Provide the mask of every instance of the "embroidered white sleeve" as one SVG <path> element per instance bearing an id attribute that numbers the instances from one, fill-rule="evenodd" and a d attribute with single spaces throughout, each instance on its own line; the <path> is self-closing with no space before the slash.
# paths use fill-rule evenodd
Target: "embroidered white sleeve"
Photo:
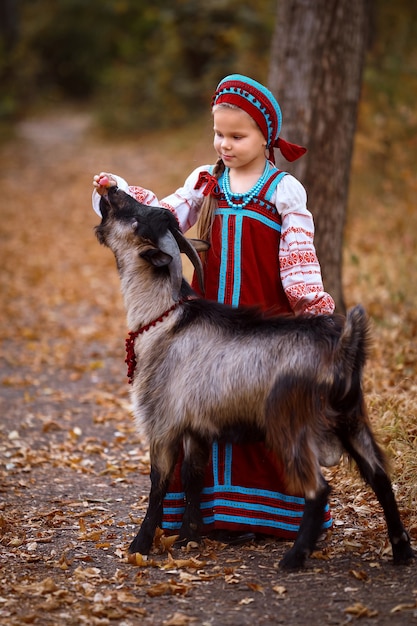
<path id="1" fill-rule="evenodd" d="M 132 196 L 139 202 L 146 205 L 151 206 L 160 206 L 159 200 L 155 194 L 151 191 L 140 186 L 129 186 L 128 193 Z"/>
<path id="2" fill-rule="evenodd" d="M 200 172 L 209 170 L 210 166 L 206 165 L 197 168 L 188 176 L 183 186 L 179 188 L 173 193 L 167 196 L 161 200 L 160 205 L 172 211 L 177 218 L 181 229 L 184 233 L 195 224 L 198 218 L 199 212 L 201 208 L 204 197 L 201 189 L 196 190 L 195 188 Z"/>
<path id="3" fill-rule="evenodd" d="M 307 198 L 305 190 L 299 181 L 290 175 L 286 175 L 278 185 L 275 195 L 275 204 L 282 219 L 282 226 L 279 253 L 279 259 L 282 284 L 291 307 L 295 314 L 329 314 L 333 312 L 335 307 L 332 297 L 324 291 L 320 265 L 316 253 L 314 242 L 314 224 L 312 216 L 307 207 Z"/>

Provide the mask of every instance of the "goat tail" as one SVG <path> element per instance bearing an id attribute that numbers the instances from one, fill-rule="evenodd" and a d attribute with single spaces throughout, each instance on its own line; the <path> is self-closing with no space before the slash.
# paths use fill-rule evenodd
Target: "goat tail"
<path id="1" fill-rule="evenodd" d="M 369 353 L 370 345 L 370 340 L 369 319 L 362 305 L 356 305 L 347 312 L 345 323 L 336 348 L 335 357 L 335 386 L 336 394 L 340 400 L 350 393 L 352 386 L 361 386 L 362 375 L 363 369 Z"/>

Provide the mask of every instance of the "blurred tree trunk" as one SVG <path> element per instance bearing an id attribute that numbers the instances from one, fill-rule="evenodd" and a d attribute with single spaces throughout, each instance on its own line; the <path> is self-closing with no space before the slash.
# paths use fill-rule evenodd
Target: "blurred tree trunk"
<path id="1" fill-rule="evenodd" d="M 10 51 L 17 41 L 18 37 L 19 16 L 18 11 L 18 0 L 0 0 L 0 36 L 3 41 L 4 48 L 7 52 Z"/>
<path id="2" fill-rule="evenodd" d="M 338 312 L 345 312 L 342 282 L 342 255 L 343 233 L 348 195 L 350 169 L 363 69 L 369 36 L 371 16 L 371 0 L 278 0 L 276 24 L 272 45 L 269 84 L 283 109 L 283 124 L 282 137 L 306 146 L 309 150 L 303 158 L 291 165 L 277 157 L 278 166 L 294 174 L 307 188 L 309 208 L 314 216 L 316 230 L 315 243 L 322 269 L 325 288 L 334 298 Z"/>

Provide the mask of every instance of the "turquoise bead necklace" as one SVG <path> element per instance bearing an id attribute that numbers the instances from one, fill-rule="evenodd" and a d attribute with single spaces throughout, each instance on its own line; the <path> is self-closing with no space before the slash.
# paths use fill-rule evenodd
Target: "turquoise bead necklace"
<path id="1" fill-rule="evenodd" d="M 244 193 L 235 193 L 231 191 L 229 173 L 231 168 L 225 168 L 223 179 L 223 189 L 225 197 L 229 206 L 239 209 L 243 209 L 252 201 L 255 196 L 257 196 L 264 185 L 267 181 L 269 176 L 269 163 L 267 161 L 262 175 L 251 189 Z"/>

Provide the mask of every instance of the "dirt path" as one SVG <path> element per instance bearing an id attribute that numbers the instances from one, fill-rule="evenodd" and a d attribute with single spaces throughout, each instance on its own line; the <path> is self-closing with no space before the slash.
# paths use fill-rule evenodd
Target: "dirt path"
<path id="1" fill-rule="evenodd" d="M 331 472 L 333 491 L 331 503 L 336 523 L 302 573 L 283 574 L 276 566 L 288 544 L 267 540 L 234 548 L 206 540 L 198 551 L 156 552 L 145 568 L 127 563 L 125 550 L 144 512 L 149 468 L 146 446 L 136 435 L 130 415 L 124 360 L 125 321 L 113 257 L 96 243 L 92 229 L 97 221 L 90 207 L 90 179 L 97 168 L 123 172 L 129 180 L 141 180 L 165 193 L 192 167 L 210 157 L 188 137 L 166 139 L 164 150 L 175 154 L 175 161 L 161 183 L 161 150 L 131 142 L 101 140 L 91 134 L 87 115 L 62 113 L 52 118 L 32 120 L 22 124 L 16 140 L 0 148 L 2 211 L 0 225 L 1 256 L 0 373 L 0 568 L 0 625 L 151 625 L 180 626 L 189 624 L 221 626 L 333 624 L 417 624 L 416 567 L 394 568 L 379 507 L 345 466 Z"/>

